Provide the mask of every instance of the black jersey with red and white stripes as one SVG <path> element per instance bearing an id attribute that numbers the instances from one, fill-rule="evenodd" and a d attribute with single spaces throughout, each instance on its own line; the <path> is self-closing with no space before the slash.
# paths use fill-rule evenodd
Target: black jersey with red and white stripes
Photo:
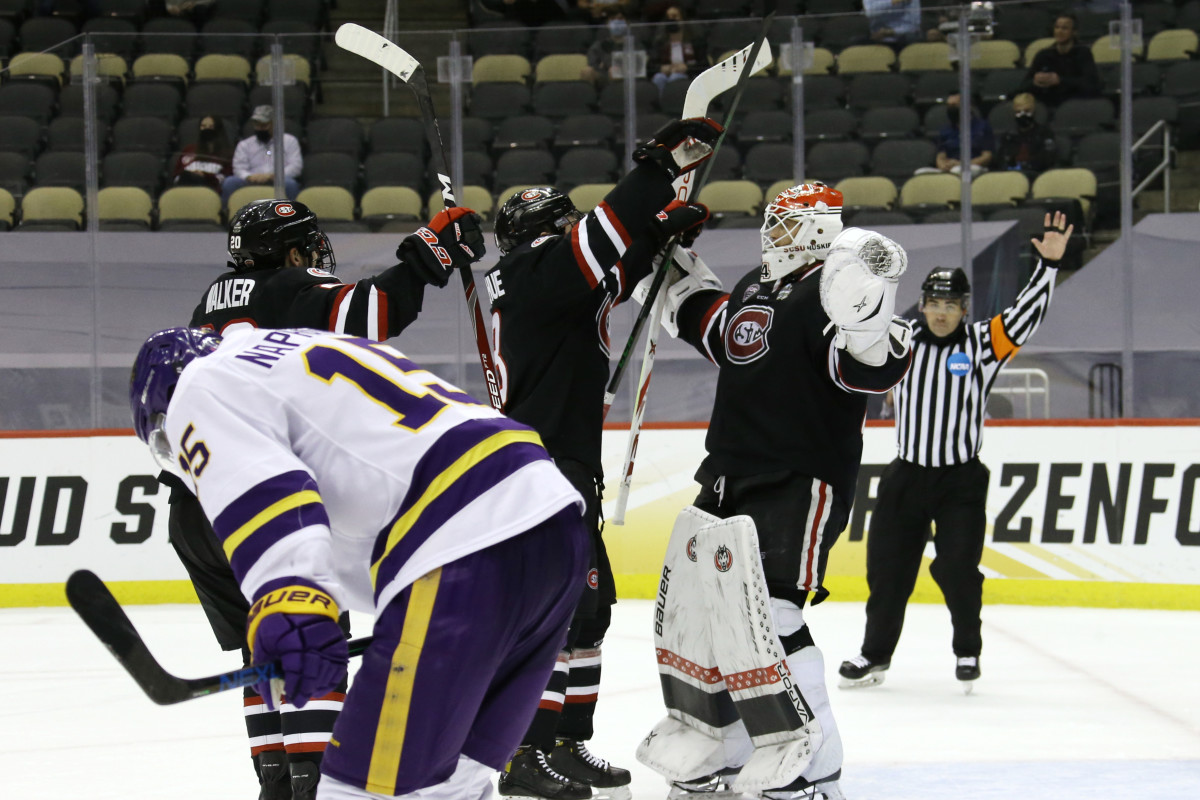
<path id="1" fill-rule="evenodd" d="M 511 249 L 484 279 L 492 309 L 492 348 L 506 415 L 536 429 L 552 457 L 582 461 L 599 475 L 604 391 L 609 373 L 609 315 L 613 307 L 627 299 L 638 281 L 649 273 L 659 241 L 655 216 L 674 196 L 669 178 L 656 165 L 640 165 L 626 175 L 595 209 L 586 214 L 567 236 L 545 235 Z"/>
<path id="2" fill-rule="evenodd" d="M 885 392 L 902 379 L 909 367 L 909 357 L 893 358 L 876 368 L 861 363 L 833 345 L 834 330 L 819 301 L 820 264 L 772 282 L 761 283 L 757 268 L 744 275 L 729 294 L 707 289 L 686 299 L 678 314 L 680 336 L 720 368 L 713 411 L 705 444 L 708 454 L 701 469 L 714 476 L 742 477 L 783 470 L 793 471 L 824 481 L 842 496 L 852 496 L 861 458 L 863 425 L 868 394 Z"/>
<path id="3" fill-rule="evenodd" d="M 341 283 L 334 275 L 316 268 L 286 267 L 223 273 L 209 286 L 193 313 L 190 325 L 194 327 L 206 327 L 223 334 L 242 326 L 261 328 L 309 327 L 382 341 L 397 335 L 417 318 L 423 302 L 424 284 L 412 269 L 402 263 L 372 277 L 350 284 Z"/>

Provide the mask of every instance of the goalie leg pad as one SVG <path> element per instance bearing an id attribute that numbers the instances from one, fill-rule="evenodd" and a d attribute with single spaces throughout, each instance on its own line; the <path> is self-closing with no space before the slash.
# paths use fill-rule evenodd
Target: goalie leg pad
<path id="1" fill-rule="evenodd" d="M 786 784 L 806 768 L 823 741 L 821 727 L 791 672 L 782 644 L 775 630 L 771 603 L 759 554 L 758 540 L 753 520 L 747 516 L 736 516 L 707 526 L 697 534 L 696 557 L 709 576 L 712 629 L 712 647 L 729 693 L 755 748 L 732 784 L 739 791 L 758 791 Z"/>
<path id="2" fill-rule="evenodd" d="M 748 758 L 751 743 L 727 693 L 712 649 L 710 608 L 705 599 L 708 589 L 704 582 L 704 571 L 696 561 L 696 536 L 700 530 L 720 519 L 689 505 L 680 512 L 667 547 L 655 608 L 654 637 L 663 695 L 669 713 L 639 745 L 637 759 L 671 780 L 692 780 Z"/>

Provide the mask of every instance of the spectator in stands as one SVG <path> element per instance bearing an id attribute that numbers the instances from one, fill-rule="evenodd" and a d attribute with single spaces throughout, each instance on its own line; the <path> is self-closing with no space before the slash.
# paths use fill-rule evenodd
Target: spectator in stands
<path id="1" fill-rule="evenodd" d="M 580 11 L 586 16 L 590 16 L 592 20 L 597 22 L 609 19 L 614 12 L 619 12 L 626 19 L 634 10 L 634 0 L 577 0 L 577 5 Z"/>
<path id="2" fill-rule="evenodd" d="M 701 60 L 697 45 L 693 40 L 690 30 L 682 24 L 684 18 L 681 8 L 677 5 L 671 5 L 664 13 L 664 25 L 659 28 L 653 45 L 652 80 L 661 94 L 668 82 L 687 79 L 696 73 Z"/>
<path id="3" fill-rule="evenodd" d="M 946 99 L 947 123 L 938 132 L 938 150 L 936 156 L 935 168 L 926 168 L 917 170 L 917 174 L 945 172 L 957 175 L 962 173 L 960 130 L 961 98 L 959 94 L 952 94 Z M 978 175 L 987 170 L 992 161 L 995 144 L 993 131 L 989 122 L 979 112 L 973 103 L 970 110 L 971 150 L 970 167 L 972 175 Z"/>
<path id="4" fill-rule="evenodd" d="M 207 186 L 219 192 L 224 182 L 233 172 L 232 162 L 233 148 L 226 133 L 224 124 L 211 115 L 201 119 L 198 124 L 198 136 L 196 142 L 185 146 L 175 161 L 172 180 L 175 185 L 196 185 Z"/>
<path id="5" fill-rule="evenodd" d="M 622 9 L 617 6 L 609 6 L 605 13 L 605 30 L 587 50 L 587 66 L 582 70 L 581 79 L 591 81 L 599 86 L 614 78 L 620 78 L 622 74 L 619 67 L 614 64 L 614 52 L 622 52 L 625 47 L 625 38 L 628 32 L 628 22 Z"/>
<path id="6" fill-rule="evenodd" d="M 217 0 L 164 0 L 166 12 L 170 15 L 188 18 L 195 20 L 206 19 L 216 1 Z"/>
<path id="7" fill-rule="evenodd" d="M 1053 167 L 1057 156 L 1055 136 L 1047 125 L 1039 123 L 1035 117 L 1037 99 L 1030 93 L 1021 93 L 1013 98 L 1012 105 L 1017 128 L 1001 134 L 997 154 L 998 169 L 1018 170 L 1033 176 Z"/>
<path id="8" fill-rule="evenodd" d="M 527 27 L 535 27 L 544 23 L 577 17 L 579 13 L 572 0 L 480 0 L 481 5 L 488 10 L 498 13 Z"/>
<path id="9" fill-rule="evenodd" d="M 1036 53 L 1018 91 L 1032 93 L 1038 101 L 1051 107 L 1055 107 L 1069 98 L 1097 96 L 1100 92 L 1101 80 L 1089 47 L 1079 45 L 1075 35 L 1076 19 L 1072 13 L 1061 13 L 1055 20 L 1053 31 L 1054 44 Z"/>
<path id="10" fill-rule="evenodd" d="M 868 20 L 872 41 L 900 47 L 916 41 L 924 41 L 926 36 L 921 27 L 921 0 L 863 0 L 863 8 Z"/>
<path id="11" fill-rule="evenodd" d="M 270 185 L 274 183 L 273 124 L 273 106 L 261 105 L 255 108 L 251 119 L 254 126 L 254 134 L 240 141 L 235 149 L 233 159 L 233 175 L 223 181 L 222 194 L 226 202 L 235 190 L 246 185 Z M 299 177 L 303 168 L 303 158 L 298 140 L 291 134 L 284 133 L 284 184 L 288 199 L 294 199 L 300 190 Z"/>

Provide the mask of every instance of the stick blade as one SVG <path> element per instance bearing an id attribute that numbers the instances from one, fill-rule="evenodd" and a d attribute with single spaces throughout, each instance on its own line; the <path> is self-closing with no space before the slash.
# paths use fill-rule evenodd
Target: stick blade
<path id="1" fill-rule="evenodd" d="M 375 63 L 407 82 L 420 66 L 419 62 L 403 49 L 383 36 L 355 23 L 345 23 L 339 27 L 335 34 L 335 43 L 343 49 L 354 53 Z"/>
<path id="2" fill-rule="evenodd" d="M 87 570 L 80 570 L 73 573 L 66 582 L 66 595 L 70 605 L 94 634 L 108 649 L 152 701 L 161 705 L 169 705 L 190 699 L 191 693 L 161 667 L 151 654 L 126 614 L 108 588 L 98 576 Z"/>
<path id="3" fill-rule="evenodd" d="M 692 81 L 686 93 L 682 116 L 688 118 L 707 116 L 708 106 L 716 96 L 734 87 L 747 64 L 754 42 L 703 72 Z M 770 43 L 764 39 L 750 74 L 752 75 L 764 69 L 771 63 L 772 55 Z"/>

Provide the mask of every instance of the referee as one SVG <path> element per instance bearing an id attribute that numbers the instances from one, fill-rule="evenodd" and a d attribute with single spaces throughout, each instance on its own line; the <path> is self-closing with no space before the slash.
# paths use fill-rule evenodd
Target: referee
<path id="1" fill-rule="evenodd" d="M 1052 296 L 1058 266 L 1072 231 L 1061 211 L 1046 215 L 1043 239 L 1031 240 L 1041 257 L 1034 273 L 1011 307 L 989 320 L 966 324 L 971 286 L 962 268 L 934 268 L 922 284 L 919 310 L 923 318 L 914 325 L 912 368 L 894 391 L 898 456 L 882 473 L 867 542 L 867 620 L 861 654 L 841 663 L 842 688 L 881 684 L 902 630 L 906 604 L 915 584 L 931 521 L 935 524 L 934 545 L 936 554 L 929 571 L 943 593 L 952 620 L 956 675 L 967 692 L 980 675 L 982 575 L 978 568 L 984 548 L 989 470 L 978 460 L 987 397 L 999 372 L 1039 327 Z"/>

